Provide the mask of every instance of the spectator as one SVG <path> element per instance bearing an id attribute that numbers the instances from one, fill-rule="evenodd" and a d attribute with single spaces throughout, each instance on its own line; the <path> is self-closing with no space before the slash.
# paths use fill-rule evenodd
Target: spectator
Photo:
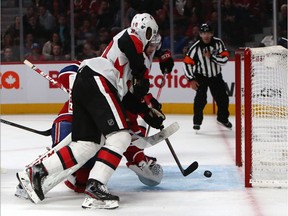
<path id="1" fill-rule="evenodd" d="M 39 14 L 39 23 L 49 34 L 54 28 L 55 30 L 56 24 L 56 18 L 51 14 L 49 10 L 48 11 L 44 5 L 40 5 L 38 8 Z"/>
<path id="2" fill-rule="evenodd" d="M 57 44 L 61 44 L 61 42 L 59 34 L 57 32 L 53 32 L 51 35 L 50 40 L 48 40 L 48 41 L 44 43 L 42 50 L 42 54 L 44 55 L 46 59 L 50 59 L 52 57 L 52 53 L 53 45 Z"/>
<path id="3" fill-rule="evenodd" d="M 1 55 L 1 62 L 13 62 L 18 61 L 20 60 L 16 58 L 13 52 L 13 49 L 10 47 L 6 47 L 3 49 L 3 53 Z"/>
<path id="4" fill-rule="evenodd" d="M 192 32 L 188 31 L 186 33 L 186 40 L 183 50 L 183 56 L 185 57 L 186 54 L 188 50 L 188 48 L 192 46 L 192 44 L 194 44 L 199 38 L 199 27 L 198 25 L 194 25 L 191 31 Z"/>
<path id="5" fill-rule="evenodd" d="M 90 19 L 86 18 L 87 19 L 84 19 L 82 24 L 78 30 L 76 34 L 76 43 L 79 45 L 81 45 L 85 43 L 87 39 L 87 38 L 91 37 L 95 38 L 95 29 L 92 27 Z"/>
<path id="6" fill-rule="evenodd" d="M 68 60 L 68 55 L 66 58 L 62 53 L 62 48 L 60 44 L 57 44 L 53 45 L 52 51 L 52 53 L 51 57 L 47 60 L 56 61 L 63 61 Z"/>
<path id="7" fill-rule="evenodd" d="M 30 24 L 29 23 L 29 18 L 36 15 L 35 8 L 32 6 L 28 6 L 26 10 L 26 12 L 23 17 L 23 26 L 25 30 Z"/>
<path id="8" fill-rule="evenodd" d="M 110 31 L 106 28 L 102 28 L 99 30 L 98 37 L 98 44 L 100 44 L 104 43 L 108 44 L 111 39 L 110 36 Z"/>
<path id="9" fill-rule="evenodd" d="M 54 32 L 58 32 L 58 33 L 60 37 L 61 42 L 64 55 L 65 54 L 70 54 L 71 52 L 71 35 L 70 28 L 67 22 L 67 18 L 65 14 L 64 16 L 63 14 L 58 17 L 58 24 Z"/>
<path id="10" fill-rule="evenodd" d="M 19 16 L 15 16 L 15 22 L 10 25 L 6 31 L 6 35 L 8 32 L 12 37 L 14 41 L 15 46 L 20 44 L 20 18 Z"/>
<path id="11" fill-rule="evenodd" d="M 114 15 L 111 10 L 110 7 L 108 0 L 100 0 L 100 6 L 97 13 L 98 22 L 97 27 L 99 29 L 105 27 L 110 29 L 112 26 L 114 22 Z M 130 22 L 132 20 L 131 18 Z"/>
<path id="12" fill-rule="evenodd" d="M 82 51 L 80 53 L 76 58 L 77 60 L 81 61 L 85 59 L 96 57 L 96 52 L 93 48 L 91 44 L 86 42 L 87 43 L 84 43 L 82 47 Z"/>
<path id="13" fill-rule="evenodd" d="M 113 27 L 117 27 L 121 28 L 122 27 L 122 23 L 123 21 L 124 25 L 123 27 L 125 28 L 129 27 L 132 19 L 137 12 L 136 10 L 131 7 L 131 0 L 124 0 L 124 21 L 121 20 L 121 9 L 119 9 L 116 15 Z"/>
<path id="14" fill-rule="evenodd" d="M 31 52 L 25 56 L 25 60 L 26 59 L 32 62 L 37 61 L 45 61 L 45 56 L 41 54 L 41 48 L 39 44 L 37 43 L 33 43 L 31 47 Z"/>
<path id="15" fill-rule="evenodd" d="M 182 58 L 183 56 L 183 49 L 185 45 L 186 41 L 186 36 L 185 38 L 184 33 L 185 29 L 179 25 L 175 25 L 174 28 L 174 56 L 175 58 L 179 57 Z M 162 46 L 161 48 L 165 50 L 166 49 L 170 49 L 170 40 L 171 42 L 170 34 L 167 36 L 163 37 Z"/>
<path id="16" fill-rule="evenodd" d="M 34 39 L 39 43 L 43 43 L 42 44 L 48 39 L 47 36 L 47 32 L 44 27 L 43 27 L 39 24 L 36 16 L 35 15 L 30 17 L 29 16 L 28 25 L 25 29 L 24 27 L 24 34 L 27 35 L 29 33 L 33 34 Z"/>
<path id="17" fill-rule="evenodd" d="M 227 41 L 229 38 L 229 42 L 233 45 L 241 46 L 240 45 L 242 44 L 239 42 L 243 41 L 241 39 L 242 33 L 241 35 L 240 30 L 241 32 L 237 17 L 237 8 L 232 4 L 232 0 L 224 0 L 224 2 L 222 8 L 222 17 L 223 23 L 222 21 L 223 31 L 227 37 Z"/>
<path id="18" fill-rule="evenodd" d="M 27 54 L 31 53 L 32 50 L 31 49 L 33 43 L 37 43 L 36 42 L 34 39 L 34 37 L 32 33 L 28 33 L 25 35 L 24 42 L 24 56 L 29 55 Z"/>
<path id="19" fill-rule="evenodd" d="M 5 33 L 2 40 L 1 41 L 1 49 L 8 47 L 12 50 L 13 56 L 16 60 L 19 60 L 19 54 L 20 50 L 18 45 L 15 45 L 14 40 L 14 39 L 11 34 L 11 33 L 6 32 L 8 33 Z"/>

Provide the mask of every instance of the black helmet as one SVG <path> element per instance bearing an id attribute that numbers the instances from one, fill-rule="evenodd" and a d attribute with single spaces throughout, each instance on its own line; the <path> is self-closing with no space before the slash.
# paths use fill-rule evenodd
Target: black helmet
<path id="1" fill-rule="evenodd" d="M 200 32 L 211 32 L 212 34 L 213 31 L 211 27 L 212 26 L 210 26 L 206 23 L 205 23 L 201 25 L 200 28 Z"/>

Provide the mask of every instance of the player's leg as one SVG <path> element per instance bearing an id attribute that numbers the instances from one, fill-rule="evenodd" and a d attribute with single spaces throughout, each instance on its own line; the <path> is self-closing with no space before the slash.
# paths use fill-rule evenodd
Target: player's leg
<path id="1" fill-rule="evenodd" d="M 83 127 L 78 127 L 78 129 L 73 131 L 72 136 L 73 141 L 73 137 L 81 135 L 82 136 L 82 140 L 77 139 L 69 145 L 62 148 L 49 158 L 43 160 L 42 163 L 35 166 L 30 167 L 23 173 L 18 173 L 18 178 L 21 184 L 25 186 L 26 191 L 31 194 L 30 198 L 36 202 L 44 199 L 44 194 L 42 184 L 43 179 L 47 179 L 47 176 L 56 174 L 80 164 L 82 165 L 86 162 L 93 156 L 94 156 L 99 149 L 99 145 L 96 143 L 100 143 L 101 139 L 101 134 L 93 121 L 91 121 L 91 117 L 83 105 L 77 103 L 77 96 L 74 105 L 73 124 L 74 126 L 74 120 L 77 124 Z M 81 98 L 81 95 L 89 95 L 80 88 L 78 98 Z"/>
<path id="2" fill-rule="evenodd" d="M 131 136 L 128 131 L 129 127 L 126 121 L 127 118 L 125 110 L 119 99 L 116 89 L 102 76 L 98 76 L 88 67 L 84 67 L 75 81 L 72 94 L 74 116 L 77 112 L 77 107 L 80 106 L 85 107 L 86 112 L 90 115 L 90 120 L 106 138 L 104 146 L 98 151 L 95 164 L 90 173 L 88 182 L 86 187 L 85 194 L 87 195 L 82 205 L 83 208 L 117 208 L 118 206 L 119 197 L 110 193 L 107 187 L 107 183 L 119 164 L 123 154 L 131 142 Z M 74 140 L 93 139 L 95 133 L 87 133 L 86 125 L 78 124 L 73 115 L 72 139 Z M 79 95 L 77 89 L 81 89 L 81 94 Z M 84 130 L 86 133 L 80 133 Z M 77 104 L 75 108 L 75 103 Z"/>

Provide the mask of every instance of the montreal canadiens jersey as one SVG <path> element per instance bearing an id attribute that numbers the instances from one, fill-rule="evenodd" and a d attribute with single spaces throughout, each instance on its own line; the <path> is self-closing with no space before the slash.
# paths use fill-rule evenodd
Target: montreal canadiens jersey
<path id="1" fill-rule="evenodd" d="M 67 89 L 69 89 L 71 85 L 70 84 L 70 77 L 75 75 L 76 74 L 80 64 L 80 62 L 78 63 L 79 62 L 72 64 L 65 67 L 59 72 L 58 77 L 58 81 Z M 65 103 L 62 108 L 58 114 L 57 118 L 55 119 L 53 123 L 57 123 L 63 121 L 73 122 L 72 121 L 72 102 L 70 97 Z"/>

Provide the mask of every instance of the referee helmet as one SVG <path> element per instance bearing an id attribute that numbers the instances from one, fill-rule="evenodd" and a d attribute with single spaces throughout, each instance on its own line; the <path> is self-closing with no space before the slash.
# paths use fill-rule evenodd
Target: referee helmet
<path id="1" fill-rule="evenodd" d="M 200 28 L 200 32 L 209 32 L 213 33 L 213 31 L 211 27 L 211 26 L 206 23 L 205 23 L 201 25 Z"/>

